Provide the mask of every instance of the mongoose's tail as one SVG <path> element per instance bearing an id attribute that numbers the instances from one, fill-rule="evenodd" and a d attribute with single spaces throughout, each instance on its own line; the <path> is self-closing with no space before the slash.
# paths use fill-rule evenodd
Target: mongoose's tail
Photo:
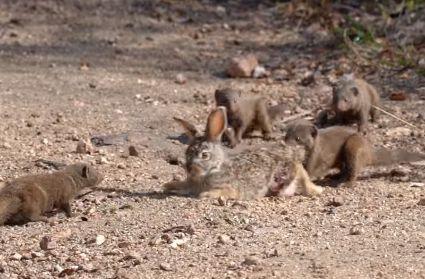
<path id="1" fill-rule="evenodd" d="M 2 225 L 6 223 L 10 217 L 17 213 L 19 210 L 21 203 L 20 199 L 18 197 L 6 196 L 0 196 L 0 225 Z"/>
<path id="2" fill-rule="evenodd" d="M 384 148 L 383 148 L 375 150 L 374 153 L 374 157 L 372 163 L 372 165 L 388 165 L 397 163 L 410 162 L 420 161 L 425 160 L 425 154 L 417 153 L 413 152 L 409 152 L 405 150 L 400 149 L 392 150 Z"/>
<path id="3" fill-rule="evenodd" d="M 286 109 L 287 111 L 287 105 L 283 104 L 279 104 L 277 105 L 271 106 L 268 108 L 268 112 L 269 116 L 272 120 L 276 119 L 278 116 L 283 114 Z"/>

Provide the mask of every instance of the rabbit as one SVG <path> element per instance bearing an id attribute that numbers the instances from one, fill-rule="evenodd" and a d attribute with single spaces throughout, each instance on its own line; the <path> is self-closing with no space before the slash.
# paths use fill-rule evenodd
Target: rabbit
<path id="1" fill-rule="evenodd" d="M 276 185 L 275 173 L 279 169 L 285 169 L 285 165 L 290 166 L 284 158 L 286 150 L 277 144 L 270 146 L 275 152 L 265 147 L 248 149 L 233 155 L 229 154 L 221 143 L 221 138 L 228 127 L 227 126 L 226 107 L 219 106 L 211 112 L 208 117 L 205 134 L 201 134 L 194 125 L 182 119 L 174 118 L 184 129 L 189 139 L 189 145 L 185 152 L 186 158 L 185 166 L 187 177 L 185 181 L 172 181 L 163 185 L 164 192 L 181 195 L 188 195 L 203 198 L 219 198 L 241 200 L 248 200 L 263 197 Z M 307 174 L 299 171 L 292 173 L 301 174 Z M 307 180 L 299 180 L 303 182 Z"/>

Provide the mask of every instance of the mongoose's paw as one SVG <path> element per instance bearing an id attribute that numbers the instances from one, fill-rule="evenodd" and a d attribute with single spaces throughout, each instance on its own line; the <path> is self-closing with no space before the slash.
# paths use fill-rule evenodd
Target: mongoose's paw
<path id="1" fill-rule="evenodd" d="M 356 186 L 357 182 L 355 181 L 348 181 L 340 184 L 341 187 L 352 188 Z"/>
<path id="2" fill-rule="evenodd" d="M 167 194 L 182 195 L 184 196 L 191 195 L 193 191 L 192 190 L 190 187 L 190 183 L 189 185 L 186 181 L 173 181 L 165 183 L 162 187 L 163 189 L 163 192 Z"/>
<path id="3" fill-rule="evenodd" d="M 226 200 L 233 199 L 238 199 L 240 198 L 240 194 L 238 190 L 230 186 L 226 187 L 217 189 L 213 189 L 200 193 L 199 198 L 204 199 L 215 199 L 222 198 Z"/>
<path id="4" fill-rule="evenodd" d="M 277 139 L 277 135 L 273 133 L 266 133 L 263 135 L 263 139 L 268 141 L 272 140 L 276 140 Z"/>

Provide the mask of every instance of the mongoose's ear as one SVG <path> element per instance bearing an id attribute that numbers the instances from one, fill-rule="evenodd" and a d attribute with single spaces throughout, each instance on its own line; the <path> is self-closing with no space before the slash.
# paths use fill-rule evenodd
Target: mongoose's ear
<path id="1" fill-rule="evenodd" d="M 318 133 L 318 130 L 316 126 L 314 124 L 311 129 L 311 134 L 313 138 L 317 138 L 316 137 Z"/>
<path id="2" fill-rule="evenodd" d="M 221 140 L 221 137 L 227 127 L 227 123 L 226 108 L 222 106 L 219 106 L 209 114 L 206 130 L 206 135 L 207 141 L 212 142 L 216 142 Z"/>
<path id="3" fill-rule="evenodd" d="M 82 171 L 82 177 L 87 178 L 88 178 L 89 174 L 89 167 L 87 166 L 83 166 Z"/>
<path id="4" fill-rule="evenodd" d="M 182 126 L 185 131 L 185 133 L 192 141 L 197 135 L 198 137 L 199 133 L 196 127 L 192 124 L 185 120 L 175 117 L 173 117 L 174 120 Z"/>
<path id="5" fill-rule="evenodd" d="M 358 96 L 359 92 L 358 88 L 356 87 L 352 87 L 351 90 L 352 91 L 354 96 Z"/>

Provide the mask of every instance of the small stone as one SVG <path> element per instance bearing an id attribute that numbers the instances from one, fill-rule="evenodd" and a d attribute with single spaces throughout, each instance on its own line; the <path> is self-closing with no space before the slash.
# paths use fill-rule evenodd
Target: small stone
<path id="1" fill-rule="evenodd" d="M 58 264 L 57 263 L 54 267 L 55 271 L 56 271 L 60 274 L 64 269 Z"/>
<path id="2" fill-rule="evenodd" d="M 260 264 L 261 260 L 261 259 L 255 256 L 247 256 L 243 262 L 242 264 L 247 265 L 256 265 Z"/>
<path id="3" fill-rule="evenodd" d="M 161 263 L 159 266 L 160 269 L 164 271 L 172 271 L 172 268 L 170 264 L 166 263 Z"/>
<path id="4" fill-rule="evenodd" d="M 56 243 L 53 241 L 52 240 L 51 236 L 43 236 L 39 243 L 40 248 L 45 251 L 54 249 L 56 247 Z"/>
<path id="5" fill-rule="evenodd" d="M 187 82 L 187 78 L 182 74 L 180 73 L 176 75 L 175 83 L 180 84 L 181 84 L 181 85 L 186 83 Z"/>
<path id="6" fill-rule="evenodd" d="M 64 277 L 69 276 L 73 274 L 78 270 L 80 269 L 79 266 L 71 266 L 71 267 L 63 269 L 59 274 L 58 276 L 60 277 Z"/>
<path id="7" fill-rule="evenodd" d="M 391 99 L 389 100 L 396 101 L 403 101 L 407 99 L 407 94 L 404 92 L 402 91 L 398 91 L 400 92 L 395 92 L 391 93 L 389 98 Z"/>
<path id="8" fill-rule="evenodd" d="M 118 169 L 126 169 L 126 167 L 123 163 L 119 163 L 117 166 Z"/>
<path id="9" fill-rule="evenodd" d="M 130 157 L 131 156 L 139 157 L 137 156 L 139 156 L 139 152 L 136 148 L 135 146 L 131 145 L 130 145 L 128 149 Z"/>
<path id="10" fill-rule="evenodd" d="M 170 246 L 175 249 L 177 249 L 179 247 L 184 245 L 189 239 L 187 238 L 177 238 L 179 239 L 175 239 L 171 241 Z"/>
<path id="11" fill-rule="evenodd" d="M 262 66 L 259 66 L 259 65 L 255 67 L 253 71 L 252 76 L 254 78 L 258 78 L 256 79 L 261 78 L 268 77 L 270 75 L 268 71 Z"/>
<path id="12" fill-rule="evenodd" d="M 106 157 L 101 157 L 97 159 L 96 162 L 98 164 L 108 164 L 108 161 Z"/>
<path id="13" fill-rule="evenodd" d="M 44 138 L 43 138 L 41 142 L 43 143 L 41 144 L 47 145 L 49 143 L 48 139 Z"/>
<path id="14" fill-rule="evenodd" d="M 221 206 L 225 206 L 226 204 L 226 199 L 223 197 L 221 195 L 218 199 L 218 204 Z"/>
<path id="15" fill-rule="evenodd" d="M 40 258 L 44 257 L 44 254 L 40 252 L 31 252 L 31 257 L 34 258 Z"/>
<path id="16" fill-rule="evenodd" d="M 21 254 L 17 253 L 13 254 L 11 257 L 11 259 L 14 260 L 20 261 L 23 257 Z"/>
<path id="17" fill-rule="evenodd" d="M 90 141 L 81 140 L 77 143 L 76 152 L 76 153 L 81 154 L 92 154 L 94 149 Z"/>
<path id="18" fill-rule="evenodd" d="M 345 203 L 344 202 L 342 197 L 333 197 L 332 200 L 326 205 L 337 207 L 341 206 Z"/>
<path id="19" fill-rule="evenodd" d="M 410 185 L 410 187 L 424 187 L 425 185 L 425 183 L 421 182 L 412 182 Z"/>
<path id="20" fill-rule="evenodd" d="M 219 235 L 218 239 L 219 243 L 224 244 L 225 244 L 229 243 L 231 239 L 228 235 L 222 234 L 220 235 Z"/>
<path id="21" fill-rule="evenodd" d="M 271 250 L 266 252 L 266 257 L 270 258 L 273 257 L 278 257 L 279 255 L 279 251 L 275 248 Z"/>
<path id="22" fill-rule="evenodd" d="M 357 226 L 350 228 L 349 233 L 351 235 L 361 235 L 363 233 L 363 229 Z"/>
<path id="23" fill-rule="evenodd" d="M 105 241 L 106 240 L 105 236 L 101 235 L 97 235 L 96 238 L 95 242 L 97 246 L 98 245 L 102 245 Z"/>
<path id="24" fill-rule="evenodd" d="M 423 198 L 419 200 L 418 205 L 421 206 L 425 206 L 425 198 Z"/>
<path id="25" fill-rule="evenodd" d="M 235 57 L 231 59 L 230 63 L 227 70 L 227 73 L 230 77 L 235 78 L 244 78 L 251 77 L 252 74 L 254 70 L 258 65 L 258 61 L 256 57 L 255 56 L 251 54 L 251 55 Z"/>

